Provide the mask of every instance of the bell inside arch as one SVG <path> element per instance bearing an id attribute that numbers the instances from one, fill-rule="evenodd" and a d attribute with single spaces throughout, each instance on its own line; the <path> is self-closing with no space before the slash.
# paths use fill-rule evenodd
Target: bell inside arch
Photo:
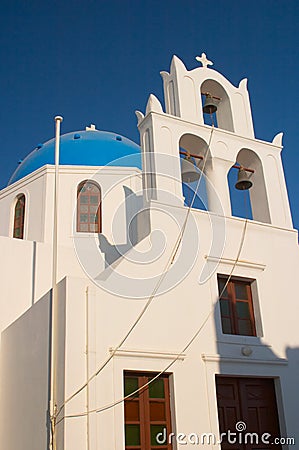
<path id="1" fill-rule="evenodd" d="M 217 110 L 217 104 L 215 98 L 211 97 L 213 96 L 209 94 L 206 94 L 205 100 L 203 108 L 203 112 L 207 114 L 212 114 L 216 112 Z"/>
<path id="2" fill-rule="evenodd" d="M 187 183 L 191 183 L 198 180 L 200 178 L 200 174 L 191 158 L 187 156 L 183 156 L 185 157 L 181 159 L 181 164 L 182 182 Z"/>
<path id="3" fill-rule="evenodd" d="M 252 181 L 249 178 L 246 172 L 243 168 L 240 168 L 238 172 L 238 177 L 237 181 L 235 185 L 235 188 L 239 190 L 246 190 L 250 189 L 253 185 Z"/>

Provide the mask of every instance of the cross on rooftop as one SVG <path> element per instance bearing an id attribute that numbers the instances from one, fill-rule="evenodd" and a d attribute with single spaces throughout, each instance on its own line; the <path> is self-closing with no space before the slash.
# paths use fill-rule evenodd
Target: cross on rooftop
<path id="1" fill-rule="evenodd" d="M 93 124 L 91 124 L 90 127 L 86 126 L 86 131 L 92 131 L 96 130 L 96 126 Z"/>
<path id="2" fill-rule="evenodd" d="M 202 53 L 200 57 L 198 56 L 196 56 L 196 60 L 201 63 L 204 68 L 207 68 L 209 64 L 210 65 L 213 65 L 213 62 L 207 59 L 207 57 L 205 53 Z"/>

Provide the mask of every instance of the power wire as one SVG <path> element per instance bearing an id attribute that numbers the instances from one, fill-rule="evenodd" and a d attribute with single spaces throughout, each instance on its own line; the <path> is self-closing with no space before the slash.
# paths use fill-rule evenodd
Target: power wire
<path id="1" fill-rule="evenodd" d="M 132 325 L 129 330 L 121 341 L 118 345 L 104 362 L 92 376 L 78 389 L 69 397 L 62 404 L 57 411 L 56 417 L 58 417 L 65 405 L 71 401 L 75 397 L 86 388 L 89 383 L 103 370 L 112 359 L 115 354 L 124 343 L 135 328 L 143 316 L 155 297 L 156 294 L 164 279 L 167 274 L 170 267 L 173 263 L 176 255 L 178 251 L 184 235 L 190 213 L 197 195 L 197 193 L 204 170 L 209 153 L 212 137 L 214 130 L 214 126 L 212 126 L 210 135 L 202 167 L 199 178 L 197 182 L 196 188 L 194 192 L 193 197 L 188 208 L 184 222 L 181 228 L 172 252 L 156 285 L 151 295 Z"/>
<path id="2" fill-rule="evenodd" d="M 94 409 L 87 412 L 79 413 L 75 414 L 67 415 L 63 417 L 58 421 L 56 425 L 66 418 L 77 418 L 85 416 L 90 413 L 100 413 L 110 409 L 120 404 L 129 398 L 132 397 L 147 387 L 157 379 L 171 368 L 175 363 L 188 349 L 196 339 L 199 335 L 205 326 L 214 311 L 214 307 L 212 307 L 205 319 L 201 325 L 185 346 L 167 366 L 154 377 L 146 383 L 128 395 L 123 397 L 117 401 L 99 408 Z M 243 229 L 240 243 L 236 258 L 233 265 L 230 273 L 217 299 L 219 301 L 226 289 L 228 284 L 230 281 L 236 266 L 239 260 L 240 256 L 242 250 L 244 245 L 247 227 L 248 223 L 248 219 L 246 217 Z"/>

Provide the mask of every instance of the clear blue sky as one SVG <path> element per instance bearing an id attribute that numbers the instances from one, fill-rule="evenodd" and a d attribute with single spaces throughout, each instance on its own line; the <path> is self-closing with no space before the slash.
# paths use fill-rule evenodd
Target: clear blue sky
<path id="1" fill-rule="evenodd" d="M 98 129 L 117 132 L 139 142 L 134 110 L 144 111 L 148 95 L 153 91 L 162 101 L 162 82 L 159 72 L 168 69 L 173 54 L 179 55 L 189 70 L 197 66 L 195 56 L 205 52 L 214 62 L 214 68 L 224 74 L 234 85 L 247 76 L 257 139 L 271 140 L 280 131 L 285 132 L 283 158 L 295 226 L 299 227 L 298 195 L 299 191 L 298 105 L 299 61 L 298 41 L 299 2 L 291 0 L 209 0 L 169 0 L 93 1 L 1 0 L 1 64 L 0 68 L 1 156 L 0 187 L 4 186 L 20 160 L 38 144 L 54 136 L 53 116 L 63 114 L 62 133 L 82 129 L 94 122 Z"/>

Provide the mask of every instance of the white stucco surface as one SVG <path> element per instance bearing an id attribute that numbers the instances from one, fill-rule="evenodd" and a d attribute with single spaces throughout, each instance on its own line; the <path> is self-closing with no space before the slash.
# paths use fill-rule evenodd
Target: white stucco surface
<path id="1" fill-rule="evenodd" d="M 170 375 L 172 425 L 175 433 L 219 433 L 215 375 L 268 377 L 275 379 L 281 435 L 293 437 L 299 442 L 297 419 L 299 396 L 296 385 L 299 375 L 299 349 L 296 289 L 299 263 L 298 236 L 293 227 L 280 153 L 282 148 L 279 135 L 270 143 L 255 139 L 246 80 L 235 87 L 219 73 L 206 67 L 188 71 L 175 56 L 169 73 L 163 72 L 166 113 L 155 97 L 150 99 L 145 116 L 139 112 L 139 126 L 144 172 L 136 168 L 118 167 L 62 166 L 59 171 L 58 234 L 58 317 L 56 333 L 57 389 L 57 450 L 79 449 L 83 450 L 124 449 L 123 372 L 127 370 L 158 372 L 166 370 Z M 54 167 L 47 165 L 0 191 L 0 244 L 2 259 L 0 290 L 1 365 L 0 370 L 0 447 L 6 450 L 47 448 L 49 436 L 50 342 L 50 302 L 52 286 L 52 255 Z M 253 280 L 252 290 L 257 336 L 228 335 L 222 333 L 217 280 L 218 274 L 235 276 Z M 192 153 L 206 152 L 203 171 L 207 179 L 208 211 L 184 207 L 179 150 L 182 141 Z M 102 189 L 102 234 L 76 233 L 77 186 L 86 179 L 94 179 Z M 227 176 L 229 169 L 237 162 L 254 169 L 251 203 L 254 219 L 248 220 L 232 216 Z M 211 88 L 225 100 L 215 129 L 204 123 L 200 91 Z M 15 199 L 21 192 L 26 196 L 24 240 L 12 238 Z M 195 447 L 178 445 L 177 450 Z M 131 328 L 130 333 L 118 349 L 120 343 Z M 230 115 L 226 122 L 224 116 L 228 110 Z M 205 449 L 221 447 L 205 445 Z M 114 356 L 105 364 L 112 351 Z M 196 147 L 200 141 L 205 147 Z"/>

